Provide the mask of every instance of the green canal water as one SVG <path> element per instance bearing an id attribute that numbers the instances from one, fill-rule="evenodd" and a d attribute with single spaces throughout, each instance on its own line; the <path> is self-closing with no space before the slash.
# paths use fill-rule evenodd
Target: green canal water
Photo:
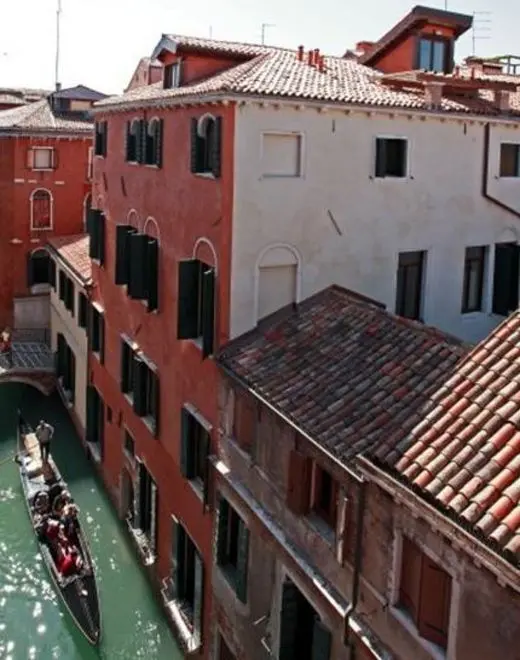
<path id="1" fill-rule="evenodd" d="M 28 386 L 4 383 L 0 388 L 0 463 L 15 450 L 16 409 L 20 407 L 28 421 L 34 424 L 43 417 L 56 427 L 52 451 L 73 495 L 81 510 L 82 522 L 88 536 L 96 568 L 102 615 L 102 641 L 99 649 L 92 648 L 74 627 L 54 591 L 45 568 L 40 558 L 23 499 L 16 465 L 11 460 L 0 465 L 0 660 L 72 660 L 93 658 L 135 660 L 178 660 L 182 658 L 131 547 L 124 530 L 83 452 L 73 426 L 57 396 L 47 398 Z"/>

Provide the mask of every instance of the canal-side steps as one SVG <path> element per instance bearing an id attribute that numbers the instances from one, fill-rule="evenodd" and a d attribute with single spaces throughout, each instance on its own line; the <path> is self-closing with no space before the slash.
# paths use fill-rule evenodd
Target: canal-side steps
<path id="1" fill-rule="evenodd" d="M 0 354 L 0 384 L 8 382 L 17 382 L 31 385 L 47 395 L 51 393 L 55 387 L 56 381 L 53 356 L 48 341 L 48 331 L 40 329 L 13 330 L 12 355 L 12 365 L 6 354 Z"/>

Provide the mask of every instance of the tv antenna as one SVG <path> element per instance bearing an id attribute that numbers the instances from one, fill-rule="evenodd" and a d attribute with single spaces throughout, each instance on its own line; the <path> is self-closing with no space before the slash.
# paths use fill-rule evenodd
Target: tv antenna
<path id="1" fill-rule="evenodd" d="M 476 42 L 481 40 L 490 39 L 491 25 L 491 20 L 492 12 L 488 11 L 473 11 L 472 38 L 472 53 L 474 57 L 476 54 Z"/>
<path id="2" fill-rule="evenodd" d="M 55 89 L 58 90 L 60 84 L 59 81 L 59 73 L 60 51 L 60 25 L 61 15 L 62 9 L 61 0 L 57 0 L 56 23 L 56 48 L 55 71 Z"/>
<path id="3" fill-rule="evenodd" d="M 274 24 L 266 23 L 262 23 L 261 28 L 261 44 L 265 46 L 265 40 L 266 30 L 271 27 L 275 27 L 275 25 Z"/>

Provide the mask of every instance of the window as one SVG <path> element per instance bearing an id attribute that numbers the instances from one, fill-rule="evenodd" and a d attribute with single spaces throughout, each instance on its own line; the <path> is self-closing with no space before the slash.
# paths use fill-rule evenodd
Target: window
<path id="1" fill-rule="evenodd" d="M 30 199 L 31 211 L 31 230 L 47 230 L 52 229 L 52 219 L 53 205 L 51 193 L 49 191 L 42 189 L 38 189 L 33 192 Z"/>
<path id="2" fill-rule="evenodd" d="M 84 199 L 83 210 L 83 229 L 86 233 L 88 230 L 88 219 L 91 212 L 92 206 L 92 197 L 91 193 L 87 193 Z"/>
<path id="3" fill-rule="evenodd" d="M 140 548 L 146 556 L 154 555 L 157 547 L 158 527 L 158 492 L 156 484 L 154 480 L 144 464 L 140 459 L 136 457 L 137 469 L 137 474 L 136 483 L 134 489 L 135 506 L 134 527 L 141 531 Z"/>
<path id="4" fill-rule="evenodd" d="M 91 146 L 88 147 L 87 164 L 87 170 L 86 177 L 88 181 L 91 181 L 93 177 L 93 162 L 94 148 Z"/>
<path id="5" fill-rule="evenodd" d="M 147 307 L 149 312 L 158 310 L 158 277 L 159 243 L 157 239 L 139 232 L 129 225 L 117 225 L 116 230 L 116 250 L 115 283 L 119 285 L 128 285 L 127 291 L 129 296 L 134 299 L 147 301 Z"/>
<path id="6" fill-rule="evenodd" d="M 419 41 L 418 68 L 437 73 L 448 73 L 449 67 L 448 55 L 449 53 L 449 43 L 447 40 L 439 39 L 421 38 Z"/>
<path id="7" fill-rule="evenodd" d="M 56 372 L 63 391 L 67 399 L 73 404 L 75 397 L 76 363 L 75 355 L 62 334 L 58 332 L 57 339 L 57 349 L 55 357 L 56 361 Z"/>
<path id="8" fill-rule="evenodd" d="M 401 576 L 400 580 L 398 604 L 411 618 L 417 627 L 419 635 L 443 648 L 447 648 L 447 643 L 451 596 L 451 577 L 428 557 L 408 538 L 403 537 L 402 544 Z"/>
<path id="9" fill-rule="evenodd" d="M 337 498 L 338 494 L 337 483 L 328 472 L 314 462 L 313 471 L 313 493 L 312 510 L 324 521 L 335 530 L 336 526 L 337 508 Z"/>
<path id="10" fill-rule="evenodd" d="M 402 138 L 387 138 L 377 137 L 376 142 L 375 173 L 375 178 L 402 178 L 406 177 L 407 167 L 407 158 L 408 144 L 406 139 Z"/>
<path id="11" fill-rule="evenodd" d="M 195 410 L 190 410 L 191 407 L 186 406 L 181 409 L 181 474 L 187 479 L 192 480 L 200 486 L 206 485 L 208 467 L 207 463 L 210 445 L 210 435 L 208 425 L 204 423 L 198 416 Z"/>
<path id="12" fill-rule="evenodd" d="M 104 213 L 97 209 L 90 209 L 90 210 L 87 220 L 87 232 L 90 238 L 89 245 L 89 257 L 98 261 L 101 266 L 104 262 L 105 258 L 105 230 L 106 222 Z"/>
<path id="13" fill-rule="evenodd" d="M 179 281 L 178 306 L 178 331 L 177 338 L 182 339 L 202 339 L 203 358 L 213 353 L 215 315 L 214 305 L 215 289 L 215 269 L 196 259 L 179 262 L 178 277 Z"/>
<path id="14" fill-rule="evenodd" d="M 417 251 L 399 253 L 397 279 L 396 304 L 396 314 L 411 319 L 420 320 L 422 311 L 423 279 L 424 266 L 426 251 Z"/>
<path id="15" fill-rule="evenodd" d="M 154 118 L 146 125 L 144 162 L 148 165 L 153 165 L 157 167 L 162 167 L 162 150 L 163 120 L 161 119 Z"/>
<path id="16" fill-rule="evenodd" d="M 57 270 L 56 263 L 53 259 L 49 257 L 48 266 L 49 264 L 49 284 L 51 285 L 52 289 L 56 290 L 57 280 Z"/>
<path id="17" fill-rule="evenodd" d="M 505 316 L 518 308 L 519 300 L 519 278 L 520 274 L 519 263 L 520 247 L 514 243 L 501 243 L 495 245 L 495 260 L 494 267 L 492 313 Z"/>
<path id="18" fill-rule="evenodd" d="M 126 123 L 126 161 L 136 163 L 140 161 L 141 135 L 141 120 L 134 119 Z"/>
<path id="19" fill-rule="evenodd" d="M 104 439 L 105 417 L 105 408 L 104 403 L 97 389 L 90 384 L 87 388 L 86 430 L 86 439 L 97 460 L 103 459 Z"/>
<path id="20" fill-rule="evenodd" d="M 89 318 L 89 327 L 88 332 L 89 348 L 92 353 L 96 354 L 101 364 L 104 364 L 105 344 L 105 325 L 103 312 L 94 304 L 90 305 Z"/>
<path id="21" fill-rule="evenodd" d="M 191 172 L 201 174 L 211 174 L 216 178 L 220 177 L 221 169 L 221 130 L 222 122 L 221 117 L 213 117 L 208 115 L 200 118 L 192 118 L 191 123 Z"/>
<path id="22" fill-rule="evenodd" d="M 506 178 L 507 177 L 520 177 L 520 144 L 508 143 L 502 143 L 500 146 L 500 177 Z"/>
<path id="23" fill-rule="evenodd" d="M 467 247 L 465 253 L 462 306 L 462 313 L 474 312 L 482 310 L 486 254 L 487 250 L 485 246 Z"/>
<path id="24" fill-rule="evenodd" d="M 107 121 L 95 122 L 95 135 L 94 154 L 97 156 L 101 156 L 106 157 L 107 153 L 108 126 Z"/>
<path id="25" fill-rule="evenodd" d="M 66 309 L 70 311 L 72 316 L 74 316 L 75 311 L 74 307 L 75 289 L 73 281 L 68 277 L 64 275 L 63 288 L 64 286 L 63 301 Z M 61 270 L 60 273 L 61 276 Z"/>
<path id="26" fill-rule="evenodd" d="M 28 154 L 29 162 L 29 168 L 33 170 L 53 170 L 55 167 L 55 150 L 50 147 L 34 147 L 29 150 Z"/>
<path id="27" fill-rule="evenodd" d="M 87 329 L 88 325 L 88 301 L 87 296 L 83 293 L 79 291 L 78 298 L 78 324 L 80 328 Z"/>
<path id="28" fill-rule="evenodd" d="M 132 402 L 134 413 L 146 420 L 155 436 L 159 434 L 159 413 L 160 395 L 159 378 L 155 368 L 151 366 L 141 352 L 131 346 L 126 339 L 122 337 L 121 344 L 121 372 L 120 383 L 121 391 L 128 396 Z"/>
<path id="29" fill-rule="evenodd" d="M 49 284 L 51 273 L 50 258 L 48 252 L 44 249 L 40 249 L 35 251 L 27 256 L 27 283 L 29 288 L 30 288 L 36 285 Z"/>
<path id="30" fill-rule="evenodd" d="M 179 86 L 180 82 L 180 62 L 176 62 L 164 66 L 163 85 L 163 89 L 169 89 L 174 88 Z"/>
<path id="31" fill-rule="evenodd" d="M 203 559 L 185 528 L 176 518 L 172 516 L 172 542 L 171 579 L 173 590 L 173 598 L 181 615 L 188 625 L 194 637 L 190 650 L 194 650 L 192 646 L 198 646 L 201 642 L 203 607 L 204 573 L 204 566 Z"/>
<path id="32" fill-rule="evenodd" d="M 298 134 L 264 133 L 262 136 L 262 173 L 264 177 L 301 177 L 302 173 L 302 136 Z"/>
<path id="33" fill-rule="evenodd" d="M 128 458 L 133 460 L 135 456 L 135 442 L 133 438 L 125 428 L 124 437 L 124 451 Z"/>
<path id="34" fill-rule="evenodd" d="M 240 600 L 245 603 L 247 602 L 247 586 L 249 551 L 249 532 L 243 520 L 225 499 L 221 498 L 218 512 L 216 560 Z"/>

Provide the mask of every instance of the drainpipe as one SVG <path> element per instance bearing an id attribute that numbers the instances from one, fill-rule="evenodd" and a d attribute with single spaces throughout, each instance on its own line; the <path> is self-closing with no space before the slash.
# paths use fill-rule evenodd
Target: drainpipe
<path id="1" fill-rule="evenodd" d="M 491 126 L 489 122 L 487 122 L 484 127 L 483 163 L 482 170 L 482 183 L 481 192 L 484 198 L 506 211 L 514 215 L 515 217 L 520 218 L 520 212 L 491 195 L 488 191 L 489 177 L 489 161 L 490 139 Z"/>

